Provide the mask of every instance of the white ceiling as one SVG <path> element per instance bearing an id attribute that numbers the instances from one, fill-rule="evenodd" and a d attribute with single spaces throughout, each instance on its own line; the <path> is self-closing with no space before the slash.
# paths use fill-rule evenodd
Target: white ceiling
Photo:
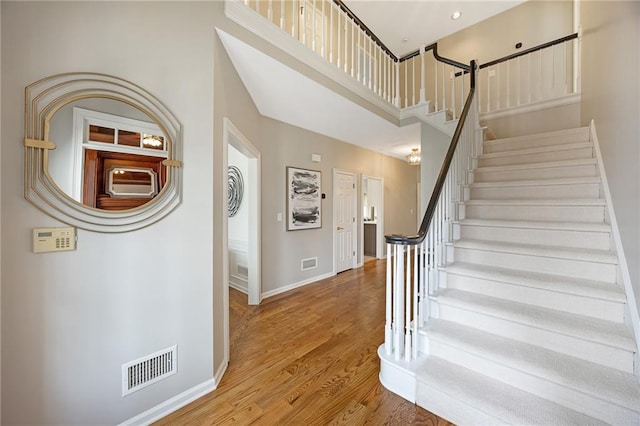
<path id="1" fill-rule="evenodd" d="M 398 57 L 419 49 L 421 44 L 429 45 L 451 34 L 509 9 L 523 2 L 525 0 L 416 0 L 412 1 L 400 0 L 343 0 L 344 4 Z M 452 21 L 451 16 L 456 10 L 462 13 L 461 18 Z"/>
<path id="2" fill-rule="evenodd" d="M 350 101 L 256 49 L 221 31 L 217 31 L 238 73 L 260 113 L 265 116 L 299 127 L 401 159 L 405 157 L 413 147 L 420 147 L 420 124 L 398 127 L 366 109 Z M 348 0 L 344 3 L 375 33 L 380 40 L 398 56 L 416 49 L 423 43 L 429 44 L 445 36 L 518 4 L 523 1 L 495 1 L 473 0 L 463 1 L 445 0 L 439 1 L 425 0 L 417 1 L 391 0 Z M 453 22 L 449 17 L 454 10 L 462 11 L 462 19 Z"/>

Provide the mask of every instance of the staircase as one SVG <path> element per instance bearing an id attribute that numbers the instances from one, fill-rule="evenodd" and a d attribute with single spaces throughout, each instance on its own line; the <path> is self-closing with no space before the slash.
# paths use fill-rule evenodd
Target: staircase
<path id="1" fill-rule="evenodd" d="M 518 424 L 551 425 L 640 424 L 640 388 L 634 374 L 635 341 L 625 322 L 627 311 L 625 294 L 617 283 L 619 271 L 617 254 L 612 251 L 611 227 L 605 222 L 606 206 L 588 127 L 565 131 L 486 141 L 468 185 L 460 221 L 454 225 L 454 240 L 447 248 L 446 282 L 435 297 L 432 318 L 419 330 L 420 352 L 429 354 L 412 364 L 417 384 L 415 399 L 417 404 L 457 424 Z"/>

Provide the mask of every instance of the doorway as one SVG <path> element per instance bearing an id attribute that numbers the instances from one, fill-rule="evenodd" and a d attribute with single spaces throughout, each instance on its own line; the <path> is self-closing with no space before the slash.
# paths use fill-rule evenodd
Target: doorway
<path id="1" fill-rule="evenodd" d="M 374 259 L 384 259 L 384 179 L 377 177 L 362 175 L 362 189 L 362 230 L 361 234 L 362 238 L 361 242 L 363 262 Z"/>
<path id="2" fill-rule="evenodd" d="M 261 283 L 261 225 L 260 152 L 233 124 L 230 120 L 224 117 L 223 126 L 223 169 L 228 177 L 229 184 L 225 188 L 224 214 L 227 219 L 226 230 L 223 234 L 224 244 L 228 247 L 227 258 L 223 266 L 225 270 L 224 276 L 229 284 L 246 293 L 249 305 L 258 305 L 262 300 Z M 236 210 L 235 214 L 231 215 L 229 208 L 230 203 L 234 204 L 231 210 Z M 236 169 L 231 174 L 229 166 Z M 231 182 L 236 181 L 235 187 Z M 228 196 L 233 191 L 231 198 Z M 236 183 L 241 180 L 241 184 Z"/>
<path id="3" fill-rule="evenodd" d="M 356 175 L 350 172 L 333 169 L 333 203 L 334 269 L 336 274 L 356 267 L 356 218 L 357 204 L 356 193 Z"/>

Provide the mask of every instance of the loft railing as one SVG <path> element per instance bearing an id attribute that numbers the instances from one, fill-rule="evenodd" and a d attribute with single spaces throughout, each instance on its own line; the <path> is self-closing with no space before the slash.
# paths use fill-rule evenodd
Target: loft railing
<path id="1" fill-rule="evenodd" d="M 385 102 L 403 111 L 423 107 L 417 113 L 447 111 L 448 119 L 457 119 L 461 114 L 470 86 L 469 76 L 466 65 L 439 57 L 436 44 L 425 46 L 400 58 L 396 57 L 341 0 L 226 0 L 241 2 L 361 84 Z M 476 80 L 478 103 L 481 113 L 488 113 L 562 97 L 578 92 L 577 76 L 578 34 L 568 36 L 480 65 Z"/>
<path id="2" fill-rule="evenodd" d="M 427 105 L 427 112 L 448 110 L 455 119 L 461 111 L 469 87 L 468 75 L 461 72 L 469 66 L 438 57 L 436 45 L 425 47 L 402 58 L 397 57 L 339 0 L 241 0 L 244 4 L 281 29 L 351 77 L 387 103 L 401 109 Z"/>
<path id="3" fill-rule="evenodd" d="M 578 77 L 578 62 L 579 42 L 578 33 L 569 35 L 483 64 L 481 64 L 478 76 L 480 113 L 488 113 L 563 97 L 579 92 Z"/>
<path id="4" fill-rule="evenodd" d="M 417 337 L 419 328 L 425 325 L 430 316 L 430 297 L 438 293 L 441 269 L 446 265 L 446 244 L 453 240 L 452 224 L 459 219 L 459 206 L 464 196 L 464 188 L 468 183 L 468 171 L 472 169 L 474 158 L 481 153 L 482 131 L 479 127 L 476 99 L 476 62 L 472 60 L 469 70 L 470 89 L 449 147 L 444 160 L 417 236 L 386 235 L 387 250 L 386 315 L 384 348 L 386 356 L 401 360 L 410 361 L 418 356 L 419 351 Z"/>

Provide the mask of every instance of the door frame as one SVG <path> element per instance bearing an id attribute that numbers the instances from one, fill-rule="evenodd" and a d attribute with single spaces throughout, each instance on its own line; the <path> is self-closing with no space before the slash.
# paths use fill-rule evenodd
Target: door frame
<path id="1" fill-rule="evenodd" d="M 376 259 L 386 259 L 384 233 L 384 217 L 385 213 L 384 208 L 384 178 L 373 176 L 363 174 L 361 178 L 361 188 L 360 195 L 361 203 L 364 195 L 363 191 L 364 189 L 364 179 L 380 181 L 380 196 L 381 204 L 377 209 L 376 236 Z M 359 227 L 361 231 L 360 246 L 361 248 L 360 253 L 364 263 L 364 219 L 361 211 Z"/>
<path id="2" fill-rule="evenodd" d="M 228 118 L 223 117 L 223 154 L 222 169 L 224 176 L 223 182 L 227 182 L 228 158 L 228 146 L 231 145 L 248 158 L 248 167 L 247 186 L 251 188 L 246 199 L 249 210 L 249 216 L 248 269 L 248 303 L 255 306 L 262 301 L 261 280 L 261 193 L 260 180 L 261 158 L 260 152 L 235 126 Z M 223 199 L 223 212 L 225 217 L 223 229 L 223 246 L 228 248 L 228 220 L 227 213 L 228 205 L 227 186 L 224 184 Z M 224 251 L 223 276 L 227 284 L 229 279 L 228 260 L 228 249 Z M 228 300 L 228 288 L 225 294 Z"/>
<path id="3" fill-rule="evenodd" d="M 337 194 L 336 187 L 337 181 L 336 177 L 338 173 L 345 174 L 353 176 L 354 188 L 353 187 L 352 208 L 356 221 L 352 222 L 352 245 L 354 253 L 352 261 L 352 268 L 356 268 L 358 265 L 358 256 L 359 250 L 357 250 L 358 234 L 358 228 L 356 225 L 360 216 L 357 209 L 358 203 L 357 197 L 359 192 L 358 187 L 357 173 L 347 170 L 333 168 L 332 179 L 332 190 L 333 194 L 332 201 L 333 205 L 332 214 L 332 231 L 333 271 L 333 275 L 337 275 L 337 263 L 336 259 L 337 255 L 336 245 L 337 241 L 336 221 L 337 213 Z"/>

